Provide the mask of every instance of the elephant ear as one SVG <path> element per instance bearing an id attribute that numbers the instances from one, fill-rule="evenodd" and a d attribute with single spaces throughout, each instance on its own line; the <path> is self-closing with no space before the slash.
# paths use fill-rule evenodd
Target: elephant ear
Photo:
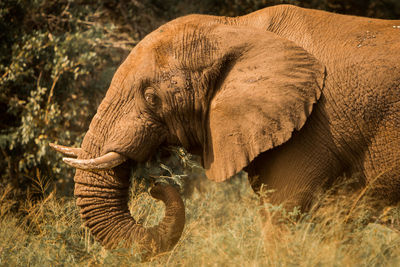
<path id="1" fill-rule="evenodd" d="M 240 171 L 261 153 L 278 146 L 289 140 L 294 130 L 300 130 L 305 123 L 312 110 L 314 104 L 320 97 L 325 77 L 325 67 L 310 54 L 294 43 L 269 32 L 226 26 L 215 33 L 220 46 L 222 58 L 230 58 L 225 71 L 210 103 L 203 156 L 203 164 L 209 179 L 219 182 L 224 181 Z"/>

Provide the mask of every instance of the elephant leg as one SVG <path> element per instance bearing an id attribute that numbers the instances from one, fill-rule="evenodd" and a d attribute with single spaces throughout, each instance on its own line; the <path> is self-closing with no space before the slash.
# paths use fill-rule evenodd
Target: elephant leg
<path id="1" fill-rule="evenodd" d="M 366 194 L 374 200 L 377 200 L 374 205 L 378 204 L 379 208 L 389 205 L 394 205 L 400 201 L 400 117 L 400 102 L 398 102 L 388 110 L 389 117 L 380 121 L 379 128 L 372 139 L 368 152 L 365 156 L 364 165 L 365 175 L 367 178 L 367 190 L 365 190 Z"/>
<path id="2" fill-rule="evenodd" d="M 380 171 L 368 176 L 368 180 L 367 187 L 365 190 L 365 195 L 369 206 L 373 206 L 375 210 L 380 211 L 386 206 L 395 205 L 400 202 L 400 161 L 393 163 L 393 167 L 389 167 Z"/>
<path id="3" fill-rule="evenodd" d="M 284 239 L 291 238 L 288 220 L 283 215 L 282 210 L 272 211 L 265 203 L 270 203 L 274 205 L 281 205 L 287 211 L 293 211 L 294 207 L 299 207 L 302 212 L 307 211 L 311 206 L 316 195 L 323 190 L 325 183 L 333 177 L 339 176 L 341 170 L 340 165 L 333 156 L 328 156 L 330 152 L 322 147 L 318 154 L 308 153 L 300 147 L 283 146 L 262 154 L 245 169 L 248 173 L 249 181 L 253 188 L 261 197 L 261 203 L 265 205 L 260 211 L 265 252 L 272 261 L 280 259 L 274 259 L 276 248 Z M 323 150 L 326 154 L 320 154 Z M 268 192 L 269 188 L 274 192 Z M 299 219 L 293 217 L 289 219 Z"/>
<path id="4" fill-rule="evenodd" d="M 365 196 L 363 196 L 366 201 L 362 202 L 367 204 L 366 208 L 370 209 L 372 213 L 377 216 L 380 216 L 383 211 L 385 207 L 397 205 L 400 201 L 400 169 L 398 168 L 399 164 L 395 168 L 382 172 L 372 179 L 365 191 Z"/>
<path id="5" fill-rule="evenodd" d="M 274 205 L 281 205 L 288 211 L 292 211 L 294 207 L 299 207 L 302 212 L 307 211 L 311 206 L 316 196 L 323 191 L 327 184 L 343 173 L 343 165 L 338 156 L 334 155 L 335 148 L 330 138 L 329 134 L 315 124 L 309 124 L 304 130 L 294 133 L 292 138 L 286 144 L 265 152 L 261 154 L 244 169 L 248 172 L 249 181 L 252 187 L 261 197 L 261 201 L 264 203 L 268 202 Z M 264 208 L 261 213 L 262 217 L 264 235 L 266 240 L 265 245 L 270 245 L 280 240 L 282 236 L 282 232 L 286 231 L 285 225 L 282 221 L 281 213 L 277 212 L 271 212 L 268 208 Z M 265 189 L 274 191 L 265 193 Z"/>
<path id="6" fill-rule="evenodd" d="M 322 138 L 317 135 L 312 133 L 317 131 L 311 131 L 311 135 L 306 133 L 313 129 L 311 128 L 302 133 L 294 134 L 293 138 L 286 144 L 261 154 L 249 165 L 245 169 L 248 173 L 249 181 L 254 191 L 262 196 L 262 201 L 267 201 L 272 204 L 277 205 L 283 205 L 287 210 L 291 210 L 295 207 L 299 207 L 303 211 L 307 211 L 310 207 L 316 195 L 322 192 L 328 181 L 330 182 L 343 173 L 343 166 L 337 156 L 333 154 L 333 150 L 327 140 L 326 136 Z M 264 195 L 265 189 L 274 191 Z"/>

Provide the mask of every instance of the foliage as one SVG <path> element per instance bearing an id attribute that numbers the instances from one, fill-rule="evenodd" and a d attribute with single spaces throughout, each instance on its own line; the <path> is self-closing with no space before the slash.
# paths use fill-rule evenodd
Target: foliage
<path id="1" fill-rule="evenodd" d="M 22 200 L 25 216 L 18 216 L 9 209 L 10 205 L 7 195 L 13 192 L 9 190 L 0 190 L 0 266 L 56 266 L 60 265 L 77 266 L 133 266 L 140 265 L 153 266 L 345 266 L 398 266 L 400 262 L 400 234 L 394 227 L 398 229 L 400 216 L 399 207 L 388 209 L 380 216 L 375 219 L 362 203 L 354 210 L 349 209 L 357 199 L 346 196 L 328 195 L 320 197 L 320 207 L 311 215 L 303 214 L 301 221 L 293 221 L 289 213 L 282 225 L 289 231 L 284 232 L 277 242 L 269 240 L 264 249 L 264 242 L 262 234 L 259 199 L 252 191 L 246 179 L 236 177 L 229 183 L 216 184 L 210 181 L 204 181 L 202 192 L 195 190 L 193 196 L 185 200 L 187 222 L 181 239 L 172 251 L 151 258 L 146 262 L 142 262 L 141 255 L 134 249 L 118 249 L 110 251 L 104 250 L 81 225 L 79 214 L 72 198 L 60 198 L 54 193 L 41 192 L 41 201 Z M 163 205 L 143 193 L 131 201 L 131 212 L 137 220 L 147 226 L 155 225 L 163 215 Z M 281 207 L 269 206 L 268 212 L 273 213 L 283 212 Z M 345 221 L 350 211 L 353 219 Z M 361 221 L 366 220 L 373 222 L 368 224 Z"/>
<path id="2" fill-rule="evenodd" d="M 73 171 L 61 163 L 60 156 L 49 150 L 48 143 L 55 142 L 72 146 L 79 146 L 90 121 L 110 82 L 116 68 L 140 39 L 160 25 L 176 17 L 191 13 L 204 13 L 228 16 L 242 15 L 267 6 L 284 3 L 348 14 L 395 19 L 400 17 L 400 3 L 396 0 L 227 0 L 207 0 L 201 1 L 179 0 L 107 0 L 103 1 L 79 0 L 1 0 L 0 5 L 0 158 L 0 265 L 114 264 L 118 263 L 137 264 L 140 257 L 127 251 L 107 252 L 91 239 L 90 235 L 81 225 L 78 213 L 72 199 L 59 197 L 63 194 L 71 196 Z M 190 195 L 194 189 L 196 193 L 192 199 L 186 200 L 188 223 L 182 239 L 174 251 L 155 258 L 151 264 L 168 265 L 248 264 L 261 265 L 267 260 L 272 264 L 275 258 L 280 265 L 357 264 L 363 265 L 398 263 L 399 241 L 396 231 L 378 225 L 367 227 L 358 221 L 352 231 L 333 212 L 323 214 L 320 222 L 287 223 L 293 232 L 267 256 L 261 247 L 261 230 L 258 224 L 258 200 L 249 190 L 249 186 L 238 178 L 229 184 L 203 186 L 202 171 L 193 165 L 185 169 L 180 166 L 182 158 L 158 158 L 154 166 L 143 165 L 135 176 L 160 175 L 179 184 L 188 172 L 200 179 L 186 180 L 187 184 L 197 185 L 184 194 Z M 162 214 L 162 208 L 141 192 L 141 197 L 132 201 L 137 216 L 146 223 L 154 223 Z M 397 221 L 399 212 L 395 209 L 393 214 L 389 212 L 387 220 Z M 155 213 L 146 219 L 148 204 Z M 276 212 L 280 207 L 272 207 Z M 133 189 L 133 195 L 139 193 Z"/>
<path id="3" fill-rule="evenodd" d="M 15 188 L 26 189 L 31 186 L 33 179 L 55 179 L 61 192 L 70 193 L 72 170 L 61 164 L 60 156 L 49 150 L 48 143 L 55 141 L 66 145 L 79 146 L 89 122 L 111 79 L 113 73 L 118 65 L 136 43 L 148 33 L 161 24 L 176 17 L 191 13 L 204 13 L 234 16 L 244 14 L 274 4 L 287 3 L 301 6 L 369 16 L 392 18 L 400 15 L 399 3 L 394 0 L 378 1 L 374 0 L 360 1 L 326 0 L 322 1 L 308 0 L 207 0 L 203 1 L 151 0 L 138 1 L 130 0 L 93 2 L 88 0 L 38 0 L 24 1 L 6 0 L 0 2 L 0 102 L 0 109 L 2 116 L 0 124 L 0 142 L 1 156 L 4 160 L 0 161 L 0 184 L 5 185 L 11 182 Z"/>
<path id="4" fill-rule="evenodd" d="M 112 53 L 118 51 L 117 42 L 111 44 L 106 41 L 112 30 L 112 24 L 98 24 L 94 22 L 99 15 L 95 7 L 67 1 L 1 1 L 0 6 L 0 37 L 2 41 L 0 49 L 0 108 L 2 112 L 0 139 L 0 147 L 4 160 L 0 161 L 2 184 L 10 182 L 17 188 L 40 176 L 55 177 L 60 185 L 64 184 L 73 176 L 70 170 L 61 165 L 59 156 L 49 151 L 48 141 L 56 141 L 69 145 L 79 146 L 81 140 L 91 118 L 121 57 L 114 58 Z"/>

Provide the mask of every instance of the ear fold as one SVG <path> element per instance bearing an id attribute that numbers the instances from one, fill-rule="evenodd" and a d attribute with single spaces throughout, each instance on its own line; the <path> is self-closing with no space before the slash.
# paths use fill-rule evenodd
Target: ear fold
<path id="1" fill-rule="evenodd" d="M 224 79 L 216 90 L 210 105 L 203 159 L 203 162 L 208 178 L 215 181 L 224 181 L 244 168 L 259 154 L 280 145 L 289 140 L 294 130 L 300 130 L 305 123 L 312 110 L 314 104 L 319 99 L 325 76 L 325 69 L 323 65 L 303 49 L 295 44 L 272 33 L 245 28 L 228 26 L 222 26 L 215 29 L 215 38 L 220 45 L 221 57 L 225 54 L 234 55 Z"/>

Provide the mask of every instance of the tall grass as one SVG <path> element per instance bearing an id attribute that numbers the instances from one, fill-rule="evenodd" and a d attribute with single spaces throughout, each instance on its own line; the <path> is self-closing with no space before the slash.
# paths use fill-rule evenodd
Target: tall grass
<path id="1" fill-rule="evenodd" d="M 11 186 L 0 190 L 0 266 L 88 266 L 100 266 L 104 265 L 119 266 L 137 265 L 154 266 L 298 266 L 400 266 L 400 234 L 396 229 L 400 216 L 399 207 L 388 208 L 382 213 L 376 215 L 368 209 L 359 200 L 356 207 L 351 206 L 357 196 L 352 198 L 335 194 L 321 196 L 319 208 L 311 214 L 304 214 L 299 221 L 289 219 L 291 215 L 287 214 L 284 227 L 287 231 L 283 232 L 279 239 L 272 240 L 264 247 L 259 199 L 252 191 L 246 179 L 237 177 L 228 183 L 218 184 L 204 180 L 201 192 L 196 189 L 190 198 L 185 199 L 187 222 L 181 239 L 172 251 L 152 257 L 143 263 L 140 255 L 133 249 L 104 250 L 81 225 L 79 214 L 73 198 L 59 197 L 55 191 L 48 193 L 44 189 L 41 201 L 35 201 L 28 198 L 23 200 L 22 210 L 14 212 L 15 201 L 11 196 L 13 192 Z M 131 203 L 132 212 L 136 219 L 148 226 L 156 223 L 163 216 L 163 204 L 154 201 L 146 194 L 142 194 Z M 269 207 L 269 212 L 282 212 L 281 207 Z"/>

